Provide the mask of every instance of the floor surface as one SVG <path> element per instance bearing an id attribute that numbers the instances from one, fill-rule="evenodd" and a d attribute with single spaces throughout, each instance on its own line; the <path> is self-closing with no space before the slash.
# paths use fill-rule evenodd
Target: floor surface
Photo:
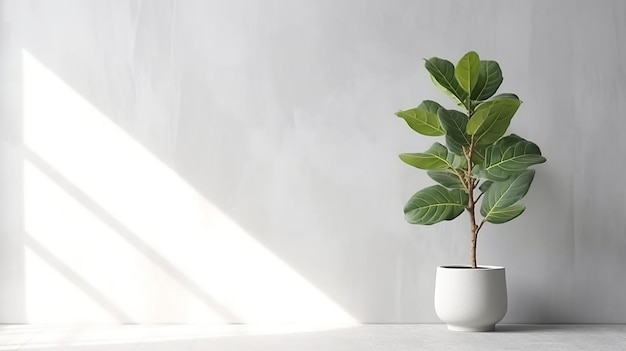
<path id="1" fill-rule="evenodd" d="M 59 350 L 105 350 L 109 351 L 150 350 L 154 351 L 167 350 L 177 351 L 204 350 L 244 351 L 249 350 L 303 350 L 339 350 L 343 351 L 356 350 L 376 351 L 381 350 L 482 350 L 626 350 L 626 325 L 498 325 L 496 332 L 483 333 L 449 332 L 444 325 L 398 325 L 364 325 L 351 327 L 265 326 L 228 325 L 224 326 L 190 325 L 138 325 L 92 326 L 26 325 L 0 325 L 0 350 L 40 350 L 44 351 Z"/>

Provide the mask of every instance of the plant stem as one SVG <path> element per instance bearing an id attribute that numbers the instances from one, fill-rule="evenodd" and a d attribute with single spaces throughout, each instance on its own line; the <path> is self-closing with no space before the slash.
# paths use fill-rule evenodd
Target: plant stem
<path id="1" fill-rule="evenodd" d="M 470 252 L 470 262 L 473 269 L 477 267 L 476 257 L 477 237 L 479 227 L 476 223 L 475 210 L 475 204 L 474 195 L 475 183 L 471 175 L 471 171 L 473 167 L 471 157 L 472 157 L 474 141 L 472 136 L 472 139 L 470 145 L 466 152 L 466 156 L 468 164 L 468 171 L 466 175 L 467 179 L 466 184 L 467 182 L 468 190 L 467 188 L 469 198 L 468 205 L 468 210 L 470 218 L 471 247 Z"/>
<path id="2" fill-rule="evenodd" d="M 470 144 L 467 149 L 464 149 L 468 167 L 467 169 L 466 178 L 467 190 L 469 199 L 467 211 L 469 212 L 470 220 L 471 246 L 470 251 L 470 262 L 472 268 L 477 268 L 476 252 L 477 246 L 478 233 L 484 221 L 477 226 L 475 212 L 475 206 L 477 201 L 480 196 L 475 200 L 474 197 L 474 191 L 478 183 L 472 176 L 472 172 L 474 165 L 472 161 L 473 151 L 475 143 L 474 139 L 474 135 L 471 136 Z M 474 112 L 472 107 L 470 98 L 468 96 L 468 117 L 471 118 Z"/>
<path id="3" fill-rule="evenodd" d="M 479 226 L 476 225 L 476 222 L 474 210 L 474 206 L 471 204 L 472 208 L 470 210 L 470 219 L 471 241 L 471 247 L 470 254 L 471 264 L 472 268 L 477 268 L 476 256 L 477 240 Z M 470 195 L 470 201 L 472 200 Z"/>

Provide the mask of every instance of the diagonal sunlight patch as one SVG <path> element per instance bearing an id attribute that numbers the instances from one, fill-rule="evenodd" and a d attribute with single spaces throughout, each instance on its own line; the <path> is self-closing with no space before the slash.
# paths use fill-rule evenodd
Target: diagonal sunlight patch
<path id="1" fill-rule="evenodd" d="M 356 325 L 356 320 L 256 240 L 142 146 L 27 52 L 23 50 L 24 178 L 24 221 L 31 245 L 27 259 L 27 317 L 29 322 L 73 321 L 77 322 L 120 320 L 120 314 L 137 323 L 231 322 L 236 323 L 306 323 L 342 325 Z M 76 294 L 83 296 L 81 303 L 73 304 Z M 50 270 L 60 271 L 57 277 L 49 274 Z M 46 257 L 37 256 L 44 251 Z"/>

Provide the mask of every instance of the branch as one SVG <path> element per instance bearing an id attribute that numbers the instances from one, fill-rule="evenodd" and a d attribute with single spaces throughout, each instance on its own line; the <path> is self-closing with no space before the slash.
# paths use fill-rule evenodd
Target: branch
<path id="1" fill-rule="evenodd" d="M 467 183 L 466 185 L 466 179 L 456 168 L 452 168 L 455 173 L 465 188 L 466 191 L 469 192 L 469 187 Z"/>
<path id="2" fill-rule="evenodd" d="M 485 221 L 484 217 L 478 226 L 476 230 L 476 236 L 480 230 L 485 222 Z"/>
<path id="3" fill-rule="evenodd" d="M 485 194 L 483 193 L 482 193 L 475 199 L 474 204 L 476 204 L 480 198 Z"/>

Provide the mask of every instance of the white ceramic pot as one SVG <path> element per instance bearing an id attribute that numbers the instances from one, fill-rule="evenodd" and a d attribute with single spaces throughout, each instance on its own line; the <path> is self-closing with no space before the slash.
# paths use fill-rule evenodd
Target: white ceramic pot
<path id="1" fill-rule="evenodd" d="M 490 266 L 480 266 L 475 269 L 462 265 L 442 266 L 437 267 L 435 289 L 435 310 L 439 318 L 447 324 L 449 330 L 462 331 L 494 331 L 496 323 L 504 317 L 507 309 L 507 297 L 505 271 L 504 267 Z"/>

